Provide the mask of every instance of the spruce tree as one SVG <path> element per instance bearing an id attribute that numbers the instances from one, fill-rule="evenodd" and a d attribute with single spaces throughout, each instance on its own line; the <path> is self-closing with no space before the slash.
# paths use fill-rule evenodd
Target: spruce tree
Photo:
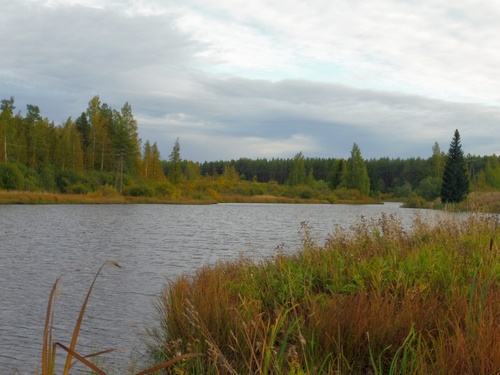
<path id="1" fill-rule="evenodd" d="M 456 203 L 465 199 L 469 192 L 469 180 L 467 168 L 460 142 L 460 136 L 458 130 L 455 130 L 454 136 L 450 146 L 446 160 L 443 176 L 443 182 L 441 190 L 441 199 L 443 203 Z"/>

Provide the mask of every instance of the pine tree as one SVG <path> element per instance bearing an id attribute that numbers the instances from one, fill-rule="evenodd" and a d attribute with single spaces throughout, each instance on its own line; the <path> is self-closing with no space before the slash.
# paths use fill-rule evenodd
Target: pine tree
<path id="1" fill-rule="evenodd" d="M 460 136 L 458 130 L 455 130 L 454 136 L 449 149 L 445 165 L 443 176 L 443 182 L 441 190 L 441 199 L 443 203 L 456 203 L 465 199 L 469 192 L 469 179 L 466 164 L 460 142 Z"/>

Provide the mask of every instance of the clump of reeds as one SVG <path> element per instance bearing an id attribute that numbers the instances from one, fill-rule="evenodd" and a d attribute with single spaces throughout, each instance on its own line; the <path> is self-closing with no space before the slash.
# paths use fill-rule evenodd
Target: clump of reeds
<path id="1" fill-rule="evenodd" d="M 99 275 L 104 266 L 108 264 L 113 266 L 120 267 L 118 263 L 112 260 L 107 260 L 99 269 L 95 275 L 86 295 L 76 322 L 71 341 L 69 346 L 54 340 L 53 336 L 54 310 L 59 281 L 64 274 L 58 277 L 54 283 L 51 291 L 47 308 L 43 339 L 41 365 L 41 375 L 54 375 L 56 366 L 57 348 L 64 350 L 67 354 L 65 364 L 62 371 L 64 375 L 68 375 L 72 367 L 78 362 L 84 365 L 95 374 L 106 375 L 105 371 L 98 367 L 91 359 L 120 349 L 112 348 L 86 355 L 82 355 L 76 351 L 76 346 L 85 312 L 92 290 Z M 200 355 L 195 353 L 178 353 L 175 357 L 158 364 L 148 369 L 139 372 L 135 375 L 146 375 L 170 367 L 175 363 L 182 360 Z"/>
<path id="2" fill-rule="evenodd" d="M 497 244 L 500 233 L 498 216 L 472 214 L 463 219 L 443 219 L 433 225 L 416 216 L 411 231 L 405 230 L 399 220 L 392 216 L 383 216 L 377 221 L 363 220 L 348 230 L 336 229 L 322 246 L 318 244 L 308 225 L 304 223 L 303 248 L 290 256 L 279 250 L 274 257 L 258 263 L 242 258 L 201 268 L 193 275 L 180 277 L 168 285 L 158 301 L 158 325 L 149 331 L 148 349 L 152 360 L 160 362 L 180 353 L 198 352 L 206 354 L 189 362 L 175 364 L 167 373 L 184 374 L 465 374 L 491 374 L 500 372 L 500 286 L 499 282 L 500 262 Z"/>

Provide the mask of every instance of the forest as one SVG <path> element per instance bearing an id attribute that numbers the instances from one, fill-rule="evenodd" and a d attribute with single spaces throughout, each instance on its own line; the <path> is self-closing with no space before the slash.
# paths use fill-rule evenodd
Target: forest
<path id="1" fill-rule="evenodd" d="M 100 101 L 99 95 L 89 101 L 87 108 L 74 120 L 70 117 L 62 125 L 41 117 L 39 106 L 28 104 L 24 115 L 17 110 L 13 96 L 0 102 L 0 190 L 114 196 L 151 197 L 168 200 L 191 199 L 213 201 L 235 200 L 239 197 L 267 196 L 329 201 L 333 203 L 341 201 L 363 201 L 411 197 L 419 202 L 432 202 L 439 199 L 447 155 L 437 142 L 429 146 L 429 158 L 390 159 L 386 157 L 364 160 L 359 146 L 354 142 L 349 159 L 305 157 L 300 150 L 292 159 L 274 158 L 226 160 L 197 162 L 182 159 L 180 139 L 176 140 L 167 159 L 161 157 L 157 142 L 141 141 L 131 105 L 126 102 L 119 111 Z M 467 154 L 464 159 L 468 170 L 471 192 L 500 191 L 500 164 L 497 155 L 479 156 Z"/>

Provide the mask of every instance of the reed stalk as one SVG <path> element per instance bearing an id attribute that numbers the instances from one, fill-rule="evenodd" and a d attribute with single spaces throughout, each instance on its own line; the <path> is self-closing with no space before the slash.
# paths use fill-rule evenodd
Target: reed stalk
<path id="1" fill-rule="evenodd" d="M 56 357 L 56 349 L 59 347 L 67 353 L 65 364 L 63 368 L 63 375 L 68 375 L 71 369 L 76 362 L 71 360 L 74 359 L 84 365 L 98 375 L 106 375 L 106 372 L 88 359 L 119 350 L 121 348 L 111 348 L 87 355 L 80 355 L 75 349 L 88 302 L 96 281 L 104 266 L 111 265 L 120 268 L 122 267 L 114 260 L 109 260 L 104 262 L 94 276 L 93 280 L 88 290 L 75 325 L 70 345 L 68 346 L 54 340 L 53 335 L 54 309 L 57 296 L 58 286 L 61 278 L 68 272 L 74 272 L 79 270 L 71 270 L 64 273 L 57 278 L 52 287 L 47 307 L 42 346 L 42 358 L 41 375 L 54 375 L 55 371 Z M 135 375 L 144 375 L 168 368 L 178 362 L 194 357 L 202 355 L 198 353 L 187 353 L 178 355 L 173 358 L 158 364 L 150 368 L 140 371 Z"/>

